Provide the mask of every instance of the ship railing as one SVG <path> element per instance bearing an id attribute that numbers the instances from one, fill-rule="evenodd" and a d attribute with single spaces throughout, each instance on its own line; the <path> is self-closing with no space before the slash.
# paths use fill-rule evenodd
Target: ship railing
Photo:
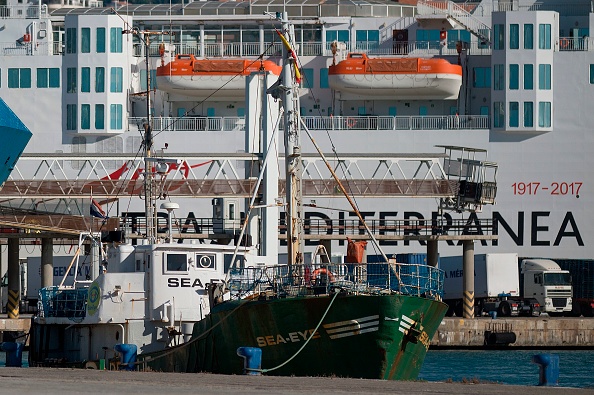
<path id="1" fill-rule="evenodd" d="M 479 130 L 489 129 L 490 121 L 488 115 L 447 115 L 445 116 L 320 116 L 306 116 L 302 117 L 309 130 L 447 130 L 464 129 Z"/>
<path id="2" fill-rule="evenodd" d="M 252 299 L 259 298 L 284 298 L 328 294 L 333 292 L 344 291 L 356 294 L 390 294 L 394 293 L 440 300 L 443 296 L 444 272 L 437 268 L 421 264 L 408 264 L 392 262 L 384 263 L 305 264 L 295 265 L 277 265 L 260 268 L 249 267 L 231 270 L 228 284 L 232 297 Z"/>
<path id="3" fill-rule="evenodd" d="M 243 131 L 245 128 L 245 117 L 216 117 L 194 116 L 188 116 L 184 117 L 153 117 L 153 131 L 214 131 L 218 132 L 225 131 Z M 129 118 L 129 125 L 135 125 L 142 124 L 142 118 Z"/>
<path id="4" fill-rule="evenodd" d="M 594 42 L 592 42 L 592 38 L 587 36 L 582 37 L 560 37 L 558 43 L 557 42 L 559 51 L 587 51 L 591 48 L 594 48 Z"/>
<path id="5" fill-rule="evenodd" d="M 81 321 L 86 315 L 86 311 L 88 292 L 88 288 L 80 288 L 64 289 L 56 286 L 39 289 L 38 316 L 48 318 L 53 317 L 62 317 L 67 318 L 73 321 Z"/>
<path id="6" fill-rule="evenodd" d="M 35 56 L 60 55 L 61 45 L 54 43 L 50 46 L 50 44 L 46 42 L 41 42 L 33 44 L 31 43 L 19 42 L 12 41 L 14 42 L 0 42 L 0 54 L 4 56 L 25 56 L 23 55 Z"/>

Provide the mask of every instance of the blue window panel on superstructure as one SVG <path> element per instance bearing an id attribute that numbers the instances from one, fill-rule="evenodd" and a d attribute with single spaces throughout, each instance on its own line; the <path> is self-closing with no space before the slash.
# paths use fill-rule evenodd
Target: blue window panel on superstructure
<path id="1" fill-rule="evenodd" d="M 463 30 L 448 30 L 447 33 L 447 47 L 450 49 L 455 49 L 458 41 L 469 44 L 471 40 L 470 32 Z"/>
<path id="2" fill-rule="evenodd" d="M 241 107 L 239 107 L 238 109 L 237 107 L 236 113 L 238 117 L 245 117 L 245 108 Z"/>
<path id="3" fill-rule="evenodd" d="M 510 64 L 509 67 L 509 89 L 512 90 L 518 90 L 519 88 L 519 65 L 517 64 Z"/>
<path id="4" fill-rule="evenodd" d="M 534 109 L 533 102 L 525 102 L 523 103 L 524 109 L 523 113 L 524 123 L 524 127 L 533 127 L 534 125 Z"/>
<path id="5" fill-rule="evenodd" d="M 17 68 L 9 68 L 8 71 L 8 88 L 19 88 L 19 69 Z"/>
<path id="6" fill-rule="evenodd" d="M 123 90 L 123 69 L 120 67 L 112 67 L 110 71 L 110 92 L 117 93 L 121 93 Z"/>
<path id="7" fill-rule="evenodd" d="M 551 49 L 551 24 L 539 24 L 539 49 Z"/>
<path id="8" fill-rule="evenodd" d="M 19 80 L 20 88 L 31 88 L 31 69 L 29 68 L 22 68 L 20 69 L 20 73 Z"/>
<path id="9" fill-rule="evenodd" d="M 100 130 L 106 129 L 105 128 L 105 105 L 103 104 L 96 104 L 95 107 L 95 129 Z"/>
<path id="10" fill-rule="evenodd" d="M 82 28 L 81 31 L 81 53 L 90 53 L 91 43 L 91 37 L 90 28 Z"/>
<path id="11" fill-rule="evenodd" d="M 590 64 L 590 72 L 589 74 L 590 76 L 589 81 L 590 79 L 590 84 L 594 84 L 594 64 Z"/>
<path id="12" fill-rule="evenodd" d="M 473 70 L 473 87 L 478 88 L 491 88 L 491 67 L 474 67 Z"/>
<path id="13" fill-rule="evenodd" d="M 81 107 L 81 129 L 88 130 L 90 129 L 90 105 L 88 104 L 82 104 Z"/>
<path id="14" fill-rule="evenodd" d="M 110 52 L 113 53 L 123 53 L 123 49 L 122 28 L 116 28 L 112 27 L 111 29 L 110 27 Z"/>
<path id="15" fill-rule="evenodd" d="M 105 68 L 103 67 L 97 67 L 95 71 L 95 92 L 97 93 L 101 93 L 105 92 Z"/>
<path id="16" fill-rule="evenodd" d="M 397 107 L 391 106 L 390 108 L 389 106 L 388 113 L 389 111 L 389 116 L 397 116 Z"/>
<path id="17" fill-rule="evenodd" d="M 493 84 L 494 90 L 503 90 L 505 87 L 505 65 L 503 64 L 497 64 L 495 65 L 494 66 L 494 79 Z"/>
<path id="18" fill-rule="evenodd" d="M 321 69 L 320 70 L 320 88 L 329 88 L 329 83 L 328 70 L 327 68 L 323 68 Z"/>
<path id="19" fill-rule="evenodd" d="M 111 104 L 110 107 L 110 129 L 115 130 L 121 130 L 123 122 L 122 121 L 122 110 L 123 106 L 120 104 Z"/>
<path id="20" fill-rule="evenodd" d="M 510 28 L 509 47 L 511 49 L 519 49 L 519 25 L 517 24 L 510 24 Z"/>
<path id="21" fill-rule="evenodd" d="M 524 49 L 533 49 L 534 47 L 534 28 L 533 24 L 525 24 L 524 27 L 524 37 L 523 35 L 524 43 Z"/>
<path id="22" fill-rule="evenodd" d="M 505 49 L 505 25 L 501 24 L 495 24 L 494 27 L 494 42 L 493 49 L 497 50 L 501 50 Z"/>
<path id="23" fill-rule="evenodd" d="M 66 31 L 66 53 L 69 54 L 74 54 L 78 51 L 76 51 L 77 45 L 77 39 L 76 28 L 67 28 Z"/>
<path id="24" fill-rule="evenodd" d="M 49 88 L 59 88 L 60 86 L 60 69 L 58 68 L 50 68 L 49 71 Z"/>
<path id="25" fill-rule="evenodd" d="M 478 29 L 479 33 L 482 37 L 486 37 L 486 39 L 489 39 L 490 37 L 490 29 Z M 482 41 L 484 40 L 479 39 L 478 46 L 479 49 L 484 49 L 489 48 L 489 45 L 487 41 Z"/>
<path id="26" fill-rule="evenodd" d="M 96 52 L 99 53 L 105 53 L 106 47 L 106 29 L 103 27 L 98 27 L 96 30 L 97 35 L 96 40 Z"/>
<path id="27" fill-rule="evenodd" d="M 493 104 L 494 108 L 493 109 L 493 113 L 494 127 L 499 128 L 500 128 L 504 127 L 505 117 L 505 112 L 504 103 L 502 102 L 494 102 Z"/>
<path id="28" fill-rule="evenodd" d="M 534 86 L 534 65 L 532 64 L 524 64 L 524 90 L 533 90 Z"/>
<path id="29" fill-rule="evenodd" d="M 75 68 L 67 68 L 67 93 L 76 93 L 77 91 L 77 69 Z"/>
<path id="30" fill-rule="evenodd" d="M 419 29 L 416 32 L 416 43 L 417 49 L 439 49 L 440 45 L 440 31 L 435 29 L 431 30 Z"/>
<path id="31" fill-rule="evenodd" d="M 311 89 L 314 85 L 314 69 L 310 68 L 305 68 L 301 70 L 303 75 L 302 83 L 302 87 L 304 88 Z"/>
<path id="32" fill-rule="evenodd" d="M 348 42 L 350 38 L 348 30 L 327 30 L 326 33 L 326 42 L 330 43 L 334 41 L 343 42 Z"/>
<path id="33" fill-rule="evenodd" d="M 539 89 L 544 90 L 550 90 L 551 88 L 551 65 L 549 64 L 539 64 Z"/>
<path id="34" fill-rule="evenodd" d="M 88 67 L 83 67 L 81 70 L 81 92 L 90 92 L 91 83 L 90 80 L 91 76 L 90 75 L 90 68 Z"/>
<path id="35" fill-rule="evenodd" d="M 47 88 L 49 85 L 49 73 L 47 68 L 38 68 L 37 71 L 37 80 L 36 84 L 37 88 Z"/>
<path id="36" fill-rule="evenodd" d="M 66 115 L 67 119 L 66 122 L 66 126 L 67 130 L 76 130 L 77 128 L 77 108 L 76 104 L 67 104 L 66 109 Z"/>
<path id="37" fill-rule="evenodd" d="M 480 115 L 484 116 L 488 116 L 489 114 L 489 106 L 481 106 L 480 109 Z"/>
<path id="38" fill-rule="evenodd" d="M 551 102 L 539 102 L 539 111 L 538 115 L 539 121 L 539 127 L 551 127 Z"/>
<path id="39" fill-rule="evenodd" d="M 517 102 L 509 102 L 509 126 L 512 127 L 518 127 L 519 125 L 519 103 Z"/>

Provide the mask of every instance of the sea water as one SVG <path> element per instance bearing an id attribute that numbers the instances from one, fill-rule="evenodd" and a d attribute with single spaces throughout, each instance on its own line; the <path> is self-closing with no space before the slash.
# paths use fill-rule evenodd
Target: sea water
<path id="1" fill-rule="evenodd" d="M 444 382 L 448 381 L 461 382 L 465 380 L 470 381 L 487 382 L 514 385 L 539 385 L 539 365 L 532 363 L 532 356 L 539 354 L 554 354 L 559 356 L 559 386 L 569 387 L 594 388 L 594 350 L 435 350 L 430 350 L 427 354 L 424 364 L 419 375 L 420 380 Z"/>

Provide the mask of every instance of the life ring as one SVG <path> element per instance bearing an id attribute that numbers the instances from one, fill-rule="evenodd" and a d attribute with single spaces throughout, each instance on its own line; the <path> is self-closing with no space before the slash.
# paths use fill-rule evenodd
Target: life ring
<path id="1" fill-rule="evenodd" d="M 346 121 L 347 127 L 350 128 L 354 127 L 355 126 L 357 122 L 354 118 L 348 117 Z"/>
<path id="2" fill-rule="evenodd" d="M 333 273 L 329 270 L 325 268 L 320 268 L 315 270 L 312 274 L 312 278 L 315 280 L 322 277 L 322 275 L 326 275 L 327 278 L 329 282 L 334 282 L 334 277 Z"/>
<path id="3" fill-rule="evenodd" d="M 562 38 L 561 40 L 560 38 L 560 47 L 563 49 L 565 49 L 569 48 L 570 40 L 566 38 Z"/>
<path id="4" fill-rule="evenodd" d="M 23 37 L 23 42 L 28 43 L 31 41 L 31 37 L 29 33 L 25 33 Z"/>

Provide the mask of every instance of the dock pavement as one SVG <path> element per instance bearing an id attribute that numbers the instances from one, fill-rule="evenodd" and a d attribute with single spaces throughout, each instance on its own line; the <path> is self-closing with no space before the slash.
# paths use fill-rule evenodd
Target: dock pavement
<path id="1" fill-rule="evenodd" d="M 594 389 L 528 386 L 515 386 L 492 383 L 446 383 L 418 381 L 392 381 L 318 377 L 289 377 L 225 375 L 111 371 L 47 368 L 2 368 L 0 371 L 1 393 L 36 394 L 188 394 L 214 395 L 223 394 L 280 394 L 284 395 L 319 394 L 341 394 L 358 395 L 399 394 L 414 395 L 418 394 L 479 395 L 507 395 L 511 394 L 534 395 L 547 395 L 551 394 L 578 395 L 594 394 Z"/>

